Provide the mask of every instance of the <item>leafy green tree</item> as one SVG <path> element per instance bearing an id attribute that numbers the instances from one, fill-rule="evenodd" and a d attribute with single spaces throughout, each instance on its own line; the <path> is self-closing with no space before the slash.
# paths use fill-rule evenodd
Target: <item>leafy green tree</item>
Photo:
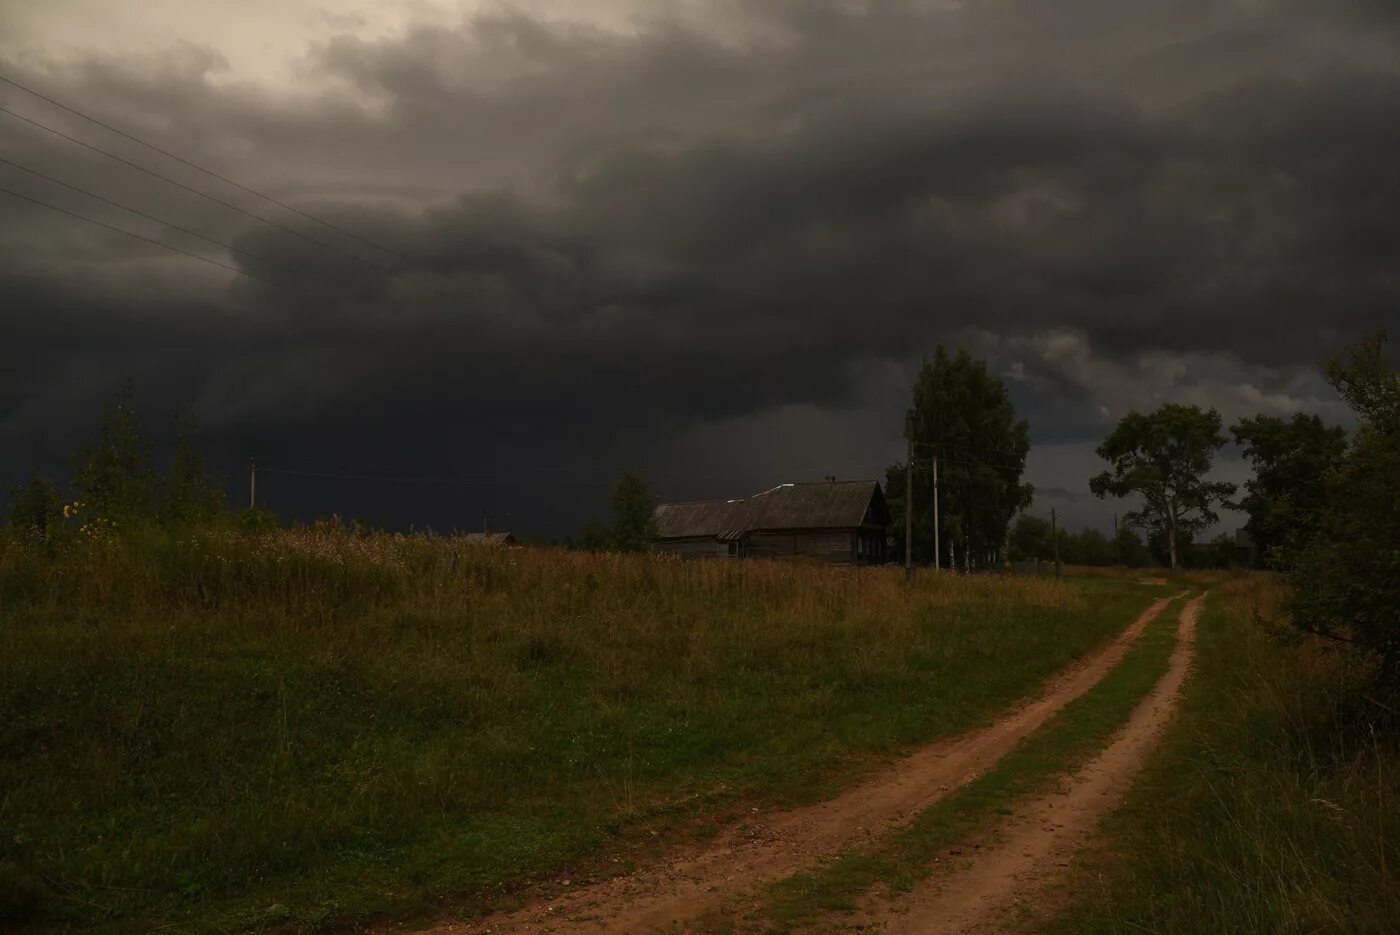
<path id="1" fill-rule="evenodd" d="M 45 537 L 59 527 L 64 514 L 62 501 L 56 485 L 50 479 L 35 477 L 26 486 L 10 488 L 11 499 L 9 521 L 12 527 L 31 531 Z"/>
<path id="2" fill-rule="evenodd" d="M 1211 567 L 1223 569 L 1236 568 L 1241 562 L 1239 548 L 1231 535 L 1222 532 L 1213 538 L 1210 544 L 1202 550 L 1206 553 L 1206 560 Z"/>
<path id="3" fill-rule="evenodd" d="M 581 527 L 578 546 L 587 551 L 597 552 L 610 550 L 613 545 L 613 531 L 608 525 L 593 517 Z"/>
<path id="4" fill-rule="evenodd" d="M 256 507 L 246 507 L 232 516 L 237 528 L 250 533 L 266 533 L 275 531 L 279 528 L 280 524 L 277 515 L 268 510 Z"/>
<path id="5" fill-rule="evenodd" d="M 940 345 L 931 361 L 925 361 L 914 386 L 912 408 L 906 412 L 905 434 L 913 449 L 913 560 L 920 562 L 932 561 L 932 455 L 939 455 L 940 517 L 940 545 L 945 554 L 951 545 L 959 557 L 1002 549 L 1011 519 L 1031 502 L 1032 487 L 1020 482 L 1030 444 L 1027 423 L 1019 418 L 1004 385 L 989 373 L 985 364 L 961 350 L 952 356 Z M 904 463 L 896 463 L 887 470 L 886 492 L 896 530 L 896 550 L 902 558 L 904 516 L 907 502 Z"/>
<path id="6" fill-rule="evenodd" d="M 611 533 L 613 547 L 623 552 L 639 552 L 648 550 L 656 536 L 654 513 L 656 508 L 651 495 L 642 479 L 629 471 L 623 477 L 612 497 L 614 521 Z"/>
<path id="7" fill-rule="evenodd" d="M 222 513 L 225 502 L 225 493 L 221 486 L 206 474 L 202 454 L 199 448 L 197 430 L 192 418 L 177 416 L 175 422 L 176 437 L 174 457 L 169 477 L 161 483 L 161 517 L 168 522 L 190 524 L 207 522 Z"/>
<path id="8" fill-rule="evenodd" d="M 1344 357 L 1330 359 L 1325 365 L 1326 376 L 1361 419 L 1343 465 L 1329 476 L 1326 486 L 1326 503 L 1318 518 L 1315 534 L 1289 561 L 1291 621 L 1302 630 L 1356 646 L 1376 659 L 1381 682 L 1400 684 L 1400 481 L 1400 375 L 1386 363 L 1384 331 L 1361 342 Z"/>
<path id="9" fill-rule="evenodd" d="M 82 454 L 77 463 L 73 484 L 88 515 L 94 519 L 123 520 L 150 517 L 152 508 L 154 477 L 149 465 L 147 446 L 140 436 L 134 409 L 132 386 L 129 379 L 104 409 L 99 438 L 95 445 Z"/>
<path id="10" fill-rule="evenodd" d="M 1061 564 L 1082 564 L 1081 558 L 1078 551 L 1076 537 L 1063 527 L 1056 529 L 1052 542 L 1052 561 L 1056 553 Z M 1058 549 L 1054 549 L 1057 543 Z"/>
<path id="11" fill-rule="evenodd" d="M 1125 523 L 1120 525 L 1117 535 L 1113 541 L 1116 562 L 1130 568 L 1141 568 L 1150 565 L 1152 561 L 1151 552 L 1134 528 Z"/>
<path id="12" fill-rule="evenodd" d="M 1342 428 L 1329 426 L 1316 416 L 1297 413 L 1289 420 L 1263 415 L 1243 419 L 1229 429 L 1254 469 L 1254 478 L 1245 483 L 1245 494 L 1236 505 L 1250 516 L 1245 526 L 1262 555 L 1274 565 L 1284 561 L 1281 551 L 1310 540 L 1326 500 L 1326 478 L 1344 461 L 1347 435 Z"/>
<path id="13" fill-rule="evenodd" d="M 1091 480 L 1090 487 L 1097 497 L 1139 495 L 1143 506 L 1124 514 L 1124 523 L 1164 535 L 1169 568 L 1179 568 L 1179 540 L 1183 534 L 1205 529 L 1219 520 L 1214 508 L 1235 493 L 1235 484 L 1205 480 L 1214 454 L 1227 440 L 1221 433 L 1221 417 L 1215 409 L 1205 410 L 1193 405 L 1168 404 L 1149 414 L 1129 412 L 1096 451 L 1111 467 Z"/>
<path id="14" fill-rule="evenodd" d="M 1149 558 L 1148 564 L 1170 567 L 1171 561 L 1171 541 L 1166 527 L 1149 531 L 1146 541 Z M 1179 567 L 1197 567 L 1193 557 L 1198 545 L 1195 540 L 1196 530 L 1184 529 L 1178 531 L 1176 539 L 1176 550 Z"/>
<path id="15" fill-rule="evenodd" d="M 1062 528 L 1057 530 L 1061 563 L 1100 566 L 1112 565 L 1115 560 L 1114 542 L 1098 530 L 1087 528 L 1075 535 Z M 1053 561 L 1055 552 L 1051 524 L 1043 519 L 1024 514 L 1018 516 L 1009 537 L 1013 557 L 1019 559 L 1035 558 L 1044 561 Z"/>
<path id="16" fill-rule="evenodd" d="M 1052 556 L 1051 524 L 1046 520 L 1026 514 L 1017 517 L 1009 535 L 1012 557 L 1017 560 L 1034 559 L 1049 560 Z"/>
<path id="17" fill-rule="evenodd" d="M 1326 377 L 1363 421 L 1363 433 L 1389 435 L 1400 432 L 1400 378 L 1388 363 L 1384 349 L 1388 339 L 1386 331 L 1381 330 L 1361 341 L 1344 357 L 1330 357 L 1323 366 Z"/>
<path id="18" fill-rule="evenodd" d="M 1075 563 L 1093 566 L 1106 566 L 1114 564 L 1114 542 L 1097 529 L 1086 528 L 1073 538 L 1072 547 Z"/>

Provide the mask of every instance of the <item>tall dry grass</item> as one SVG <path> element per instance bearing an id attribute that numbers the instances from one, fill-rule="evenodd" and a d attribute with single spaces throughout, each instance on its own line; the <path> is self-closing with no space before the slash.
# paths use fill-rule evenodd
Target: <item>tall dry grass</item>
<path id="1" fill-rule="evenodd" d="M 429 612 L 459 611 L 462 602 L 509 594 L 511 601 L 494 608 L 515 617 L 552 617 L 574 605 L 596 610 L 674 613 L 698 599 L 721 615 L 761 607 L 765 614 L 778 611 L 797 623 L 837 608 L 859 614 L 867 623 L 894 619 L 911 608 L 982 602 L 992 605 L 1067 608 L 1080 596 L 1048 579 L 1018 578 L 996 580 L 919 572 L 915 589 L 906 588 L 902 569 L 781 562 L 683 561 L 672 558 L 538 548 L 500 549 L 480 546 L 463 539 L 386 534 L 362 535 L 331 523 L 291 530 L 259 534 L 148 531 L 136 538 L 69 542 L 57 552 L 23 536 L 0 537 L 0 597 L 44 608 L 94 604 L 128 613 L 170 608 L 251 605 L 280 610 L 286 619 L 306 623 L 330 620 L 336 611 L 386 605 Z"/>

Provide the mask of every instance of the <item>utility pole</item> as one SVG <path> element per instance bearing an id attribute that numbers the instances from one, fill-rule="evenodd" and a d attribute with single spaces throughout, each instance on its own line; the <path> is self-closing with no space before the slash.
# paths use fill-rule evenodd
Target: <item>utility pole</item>
<path id="1" fill-rule="evenodd" d="M 912 507 L 913 503 L 912 490 L 912 460 L 913 444 L 911 438 L 908 443 L 906 465 L 904 514 L 905 518 L 905 561 L 906 581 L 912 580 Z"/>
<path id="2" fill-rule="evenodd" d="M 256 473 L 255 458 L 249 457 L 249 510 L 256 509 Z"/>
<path id="3" fill-rule="evenodd" d="M 1052 537 L 1053 551 L 1055 566 L 1055 573 L 1057 578 L 1061 577 L 1062 569 L 1059 555 L 1057 525 L 1056 510 L 1052 507 L 1051 513 L 1052 523 Z"/>
<path id="4" fill-rule="evenodd" d="M 1116 511 L 1113 515 L 1115 565 L 1121 565 L 1118 518 Z"/>
<path id="5" fill-rule="evenodd" d="M 940 551 L 939 504 L 938 457 L 935 450 L 932 462 L 933 535 L 933 550 L 935 571 L 939 571 L 941 566 Z"/>

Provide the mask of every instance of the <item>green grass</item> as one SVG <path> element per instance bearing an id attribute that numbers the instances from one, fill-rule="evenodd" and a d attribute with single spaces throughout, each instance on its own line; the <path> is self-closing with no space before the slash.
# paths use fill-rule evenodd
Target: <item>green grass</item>
<path id="1" fill-rule="evenodd" d="M 578 868 L 733 808 L 817 799 L 884 758 L 987 721 L 1064 665 L 1101 645 L 1163 591 L 1123 581 L 923 577 L 906 587 L 899 571 L 751 562 L 693 563 L 545 550 L 487 551 L 443 540 L 358 536 L 325 529 L 255 536 L 150 534 L 50 548 L 0 534 L 0 925 L 42 930 L 241 931 L 277 923 L 311 929 L 381 914 L 408 917 L 445 902 L 469 913 L 498 902 L 527 881 Z"/>
<path id="2" fill-rule="evenodd" d="M 1198 661 L 1178 720 L 1125 804 L 1107 823 L 1105 844 L 1076 876 L 1085 881 L 1067 912 L 1048 927 L 1055 932 L 1394 932 L 1400 923 L 1400 702 L 1364 688 L 1367 672 L 1329 647 L 1309 642 L 1282 645 L 1255 617 L 1274 617 L 1282 595 L 1280 583 L 1258 574 L 1217 587 L 1201 619 Z"/>
<path id="3" fill-rule="evenodd" d="M 938 859 L 951 846 L 985 833 L 1020 802 L 1053 789 L 1060 778 L 1099 751 L 1166 671 L 1175 640 L 1180 599 L 1169 605 L 1147 628 L 1118 665 L 1087 693 L 1071 702 L 1039 730 L 1023 740 L 992 768 L 923 811 L 908 827 L 888 834 L 872 846 L 850 849 L 817 869 L 773 884 L 761 912 L 779 930 L 789 930 L 811 922 L 819 913 L 854 909 L 856 899 L 880 883 L 901 892 L 949 864 Z"/>

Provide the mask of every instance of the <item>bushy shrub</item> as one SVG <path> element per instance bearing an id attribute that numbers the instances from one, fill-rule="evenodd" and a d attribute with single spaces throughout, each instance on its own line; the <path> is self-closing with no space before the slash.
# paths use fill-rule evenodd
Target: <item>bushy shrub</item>
<path id="1" fill-rule="evenodd" d="M 1294 593 L 1290 609 L 1293 622 L 1302 630 L 1353 645 L 1376 660 L 1380 682 L 1400 685 L 1400 482 L 1400 376 L 1385 363 L 1383 332 L 1359 344 L 1346 358 L 1328 361 L 1327 376 L 1361 418 L 1343 466 L 1331 475 L 1316 537 L 1287 561 Z"/>

